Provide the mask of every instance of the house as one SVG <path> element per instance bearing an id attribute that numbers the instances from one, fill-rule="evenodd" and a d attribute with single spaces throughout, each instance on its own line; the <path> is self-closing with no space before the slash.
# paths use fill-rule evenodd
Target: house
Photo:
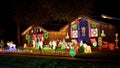
<path id="1" fill-rule="evenodd" d="M 116 29 L 114 25 L 103 22 L 99 20 L 93 19 L 88 17 L 82 16 L 84 17 L 80 17 L 75 20 L 71 23 L 71 29 L 70 27 L 71 36 L 70 34 L 71 38 L 75 39 L 74 38 L 78 40 L 78 42 L 83 41 L 85 43 L 90 43 L 90 41 L 94 39 L 95 42 L 95 39 L 97 43 L 99 37 L 102 37 L 102 40 L 105 41 L 112 42 L 113 43 L 115 39 L 115 37 Z"/>
<path id="2" fill-rule="evenodd" d="M 39 38 L 46 41 L 44 42 L 47 44 L 49 44 L 49 41 L 57 40 L 57 39 L 61 40 L 66 39 L 66 38 L 68 34 L 68 25 L 63 25 L 65 24 L 61 25 L 57 25 L 57 27 L 55 23 L 55 25 L 49 24 L 45 24 L 41 26 L 29 26 L 26 30 L 22 32 L 22 37 L 25 37 L 23 39 L 23 43 L 24 43 L 28 42 L 29 44 L 29 41 L 25 41 L 29 39 L 36 39 L 37 38 L 38 39 Z M 29 36 L 29 38 L 27 39 L 27 36 Z M 30 45 L 32 44 L 31 42 Z"/>
<path id="3" fill-rule="evenodd" d="M 69 25 L 67 24 L 65 24 L 61 26 L 61 24 L 52 24 L 52 23 L 48 25 L 44 24 L 43 26 L 31 26 L 26 29 L 22 34 L 23 37 L 27 37 L 25 36 L 28 35 L 32 34 L 32 37 L 34 37 L 38 35 L 38 37 L 42 39 L 42 38 L 46 41 L 48 42 L 52 40 L 56 40 L 59 39 L 61 40 L 67 38 L 73 39 L 77 39 L 77 40 L 80 44 L 80 41 L 83 41 L 85 43 L 90 43 L 91 39 L 93 43 L 94 42 L 99 40 L 97 39 L 101 36 L 103 41 L 114 42 L 115 34 L 116 33 L 115 26 L 111 25 L 113 24 L 107 24 L 109 23 L 102 22 L 98 20 L 93 19 L 88 17 L 82 16 L 84 17 L 80 17 L 75 20 L 72 23 L 71 21 L 70 28 L 69 30 Z"/>

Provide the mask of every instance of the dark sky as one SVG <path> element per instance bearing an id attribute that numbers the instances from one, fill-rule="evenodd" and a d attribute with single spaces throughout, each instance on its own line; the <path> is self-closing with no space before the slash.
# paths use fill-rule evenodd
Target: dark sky
<path id="1" fill-rule="evenodd" d="M 119 17 L 120 19 L 120 17 L 119 13 L 120 15 L 119 11 L 120 12 L 119 8 L 120 4 L 119 4 L 118 0 L 96 0 L 95 8 L 96 12 L 94 13 L 98 14 L 96 13 L 103 14 L 101 13 L 106 14 L 110 16 L 117 17 Z M 94 10 L 93 9 L 93 11 L 94 11 Z"/>
<path id="2" fill-rule="evenodd" d="M 97 15 L 101 16 L 99 15 L 104 14 L 111 16 L 120 18 L 119 12 L 120 12 L 119 8 L 120 4 L 119 4 L 118 0 L 90 0 L 94 2 L 94 5 L 92 11 L 94 12 L 94 16 L 99 16 Z M 14 4 L 19 4 L 19 5 L 24 7 L 28 7 L 37 0 L 0 0 L 0 16 L 1 16 L 3 21 L 7 20 L 5 19 L 10 20 L 10 17 L 12 13 L 11 12 L 13 5 Z M 69 2 L 71 0 L 67 1 Z"/>
<path id="3" fill-rule="evenodd" d="M 105 14 L 111 16 L 120 18 L 120 17 L 119 13 L 120 15 L 119 11 L 120 12 L 119 8 L 120 4 L 119 4 L 118 0 L 90 0 L 94 2 L 94 5 L 92 11 L 94 12 L 94 16 L 100 16 L 101 14 Z M 10 20 L 11 22 L 11 17 L 10 17 L 12 13 L 11 12 L 13 5 L 13 4 L 17 4 L 18 5 L 19 3 L 19 6 L 28 7 L 33 3 L 38 0 L 0 0 L 0 17 L 2 17 L 2 20 L 3 22 L 8 21 Z M 69 2 L 70 0 L 67 1 Z M 80 0 L 83 1 L 85 0 Z"/>

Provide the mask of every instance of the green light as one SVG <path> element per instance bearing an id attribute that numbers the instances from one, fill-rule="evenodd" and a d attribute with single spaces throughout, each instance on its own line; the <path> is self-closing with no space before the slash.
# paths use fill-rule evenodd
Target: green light
<path id="1" fill-rule="evenodd" d="M 92 28 L 96 28 L 97 26 L 98 25 L 92 23 L 90 24 Z"/>
<path id="2" fill-rule="evenodd" d="M 75 30 L 77 29 L 77 25 L 72 25 L 72 29 Z"/>
<path id="3" fill-rule="evenodd" d="M 80 52 L 84 52 L 84 47 L 82 46 L 84 45 L 80 46 L 80 49 L 79 47 Z"/>
<path id="4" fill-rule="evenodd" d="M 29 35 L 27 34 L 26 33 L 25 39 L 28 40 L 29 39 Z"/>
<path id="5" fill-rule="evenodd" d="M 44 34 L 44 38 L 46 38 L 47 40 L 48 36 L 48 33 L 47 32 Z"/>
<path id="6" fill-rule="evenodd" d="M 48 46 L 46 46 L 45 45 L 44 50 L 51 50 L 52 48 Z"/>
<path id="7" fill-rule="evenodd" d="M 76 53 L 75 49 L 71 49 L 70 52 L 70 56 L 74 57 L 76 54 Z"/>

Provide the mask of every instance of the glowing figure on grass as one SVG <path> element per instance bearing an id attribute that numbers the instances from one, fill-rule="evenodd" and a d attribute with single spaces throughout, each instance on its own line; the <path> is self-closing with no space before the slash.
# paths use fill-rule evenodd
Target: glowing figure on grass
<path id="1" fill-rule="evenodd" d="M 103 37 L 98 37 L 98 46 L 100 51 L 102 48 L 103 43 L 102 38 Z"/>
<path id="2" fill-rule="evenodd" d="M 52 42 L 53 48 L 54 49 L 56 49 L 57 43 L 54 39 Z"/>
<path id="3" fill-rule="evenodd" d="M 60 48 L 61 47 L 63 43 L 61 39 L 58 44 L 58 48 Z"/>
<path id="4" fill-rule="evenodd" d="M 66 39 L 63 39 L 63 43 L 62 44 L 61 49 L 65 49 L 65 48 L 67 45 L 66 41 L 64 40 Z"/>
<path id="5" fill-rule="evenodd" d="M 32 40 L 33 47 L 37 46 L 36 45 L 35 40 Z"/>
<path id="6" fill-rule="evenodd" d="M 83 41 L 81 39 L 80 44 L 79 52 L 84 52 L 84 50 Z"/>
<path id="7" fill-rule="evenodd" d="M 10 50 L 16 50 L 16 45 L 11 41 L 12 42 L 7 42 L 8 48 L 8 50 L 12 51 Z"/>
<path id="8" fill-rule="evenodd" d="M 97 42 L 95 38 L 91 38 L 90 40 L 94 48 L 95 47 L 97 46 Z"/>
<path id="9" fill-rule="evenodd" d="M 39 50 L 43 48 L 43 41 L 42 40 L 38 40 L 38 46 Z"/>
<path id="10" fill-rule="evenodd" d="M 50 47 L 52 47 L 52 41 L 50 41 L 49 44 Z"/>
<path id="11" fill-rule="evenodd" d="M 91 46 L 90 46 L 85 43 L 84 44 L 82 40 L 80 43 L 80 45 L 79 52 L 90 53 L 92 53 Z"/>
<path id="12" fill-rule="evenodd" d="M 80 46 L 84 45 L 83 44 L 83 41 L 80 41 Z"/>
<path id="13" fill-rule="evenodd" d="M 84 53 L 92 53 L 91 46 L 87 45 L 88 44 L 83 44 L 84 49 Z"/>

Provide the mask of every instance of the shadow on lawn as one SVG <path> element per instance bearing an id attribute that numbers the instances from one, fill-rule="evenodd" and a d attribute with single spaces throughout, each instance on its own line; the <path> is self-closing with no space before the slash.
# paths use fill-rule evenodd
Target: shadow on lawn
<path id="1" fill-rule="evenodd" d="M 49 58 L 50 59 L 44 58 L 37 58 L 29 57 L 17 56 L 19 57 L 11 56 L 13 57 L 7 56 L 0 56 L 1 60 L 0 58 L 0 67 L 2 64 L 2 67 L 7 66 L 10 68 L 10 67 L 13 68 L 116 68 L 120 67 L 120 65 L 116 63 L 117 64 L 113 63 L 115 64 L 111 63 L 105 62 L 96 62 L 88 61 L 90 62 L 82 61 L 76 61 L 70 60 L 58 59 L 54 58 L 56 59 L 51 58 L 53 59 Z"/>

